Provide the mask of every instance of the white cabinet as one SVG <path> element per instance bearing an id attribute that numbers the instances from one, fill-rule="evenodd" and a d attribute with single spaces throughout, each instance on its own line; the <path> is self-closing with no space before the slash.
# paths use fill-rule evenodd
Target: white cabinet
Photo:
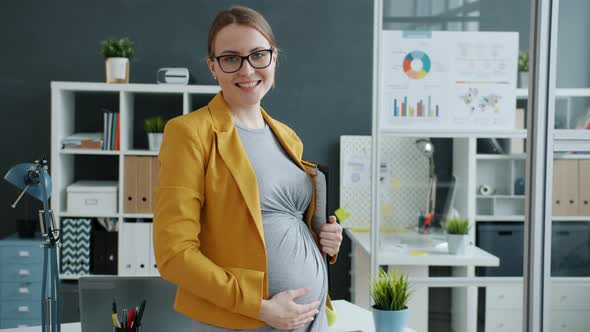
<path id="1" fill-rule="evenodd" d="M 590 314 L 590 284 L 582 282 L 573 282 L 568 278 L 554 278 L 553 282 L 546 287 L 551 287 L 550 313 L 551 331 L 584 332 L 588 331 L 587 318 Z M 521 283 L 506 283 L 505 285 L 489 286 L 486 289 L 485 332 L 509 331 L 514 332 L 522 331 L 523 315 L 523 287 Z"/>
<path id="2" fill-rule="evenodd" d="M 173 99 L 174 109 L 163 109 L 158 113 L 168 118 L 185 114 L 202 106 L 220 90 L 219 86 L 191 85 L 124 84 L 90 83 L 82 82 L 51 82 L 51 149 L 50 172 L 52 179 L 51 207 L 58 222 L 62 217 L 106 217 L 115 218 L 119 224 L 119 253 L 118 258 L 119 274 L 150 275 L 157 274 L 153 267 L 152 249 L 149 245 L 151 241 L 151 233 L 149 229 L 140 233 L 146 238 L 138 242 L 145 245 L 145 249 L 125 248 L 130 242 L 132 227 L 136 218 L 152 219 L 153 213 L 124 213 L 123 195 L 118 195 L 116 211 L 84 212 L 68 211 L 66 188 L 83 174 L 92 177 L 79 180 L 103 180 L 99 169 L 93 168 L 95 173 L 82 169 L 76 169 L 80 159 L 95 161 L 107 160 L 117 177 L 113 179 L 116 183 L 118 193 L 124 193 L 125 169 L 125 156 L 157 156 L 159 152 L 140 149 L 134 137 L 144 135 L 141 115 L 148 117 L 156 114 L 143 114 L 141 109 L 136 110 L 136 104 L 141 105 L 158 102 L 158 98 Z M 62 149 L 61 140 L 77 132 L 88 132 L 89 125 L 94 132 L 102 132 L 103 120 L 100 108 L 103 101 L 113 106 L 111 111 L 118 111 L 120 116 L 120 150 Z M 141 262 L 136 262 L 138 267 L 129 264 L 129 257 L 122 253 L 128 251 L 139 250 L 146 253 Z M 77 276 L 60 276 L 64 278 L 77 278 Z M 196 98 L 199 102 L 193 104 Z"/>

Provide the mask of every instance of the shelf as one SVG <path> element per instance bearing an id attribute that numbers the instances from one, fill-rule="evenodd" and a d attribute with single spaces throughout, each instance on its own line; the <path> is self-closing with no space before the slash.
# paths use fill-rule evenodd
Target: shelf
<path id="1" fill-rule="evenodd" d="M 527 132 L 525 129 L 505 130 L 496 130 L 486 131 L 482 129 L 478 130 L 467 130 L 447 129 L 448 130 L 439 129 L 441 130 L 412 128 L 396 128 L 392 129 L 379 129 L 379 135 L 389 135 L 399 137 L 419 137 L 442 138 L 519 138 L 527 138 Z"/>
<path id="2" fill-rule="evenodd" d="M 220 87 L 215 85 L 189 85 L 167 84 L 151 84 L 129 83 L 124 84 L 89 82 L 64 82 L 55 81 L 51 82 L 51 89 L 59 89 L 65 91 L 83 91 L 106 92 L 110 91 L 117 92 L 157 93 L 176 93 L 180 94 L 184 93 L 207 94 L 215 94 L 220 91 Z"/>
<path id="3" fill-rule="evenodd" d="M 86 149 L 79 149 L 70 148 L 66 149 L 63 149 L 59 150 L 60 154 L 71 154 L 90 155 L 119 155 L 121 151 L 117 150 L 108 150 Z"/>
<path id="4" fill-rule="evenodd" d="M 99 217 L 102 218 L 118 218 L 118 214 L 116 213 L 94 213 L 74 212 L 64 211 L 59 213 L 59 217 L 70 217 L 91 218 L 95 218 Z"/>
<path id="5" fill-rule="evenodd" d="M 552 216 L 552 220 L 555 221 L 586 221 L 590 222 L 590 216 Z"/>
<path id="6" fill-rule="evenodd" d="M 515 93 L 517 99 L 528 99 L 528 89 L 518 88 Z"/>
<path id="7" fill-rule="evenodd" d="M 507 215 L 477 215 L 475 219 L 477 223 L 478 222 L 493 222 L 497 221 L 506 222 L 523 222 L 526 218 L 522 215 L 511 215 L 513 216 Z"/>
<path id="8" fill-rule="evenodd" d="M 152 219 L 153 217 L 153 213 L 124 213 L 123 216 L 123 218 L 135 218 L 148 219 Z"/>
<path id="9" fill-rule="evenodd" d="M 482 160 L 525 160 L 526 158 L 526 154 L 477 154 L 475 159 Z"/>
<path id="10" fill-rule="evenodd" d="M 128 150 L 123 152 L 123 155 L 129 155 L 148 156 L 157 156 L 159 155 L 159 151 L 147 150 Z"/>
<path id="11" fill-rule="evenodd" d="M 575 153 L 555 153 L 554 155 L 554 159 L 569 159 L 573 160 L 582 159 L 590 159 L 590 153 L 579 154 Z"/>
<path id="12" fill-rule="evenodd" d="M 590 130 L 578 129 L 579 130 L 571 129 L 556 129 L 554 132 L 554 151 L 590 151 Z"/>
<path id="13" fill-rule="evenodd" d="M 479 199 L 524 199 L 525 197 L 525 195 L 488 195 L 486 196 L 482 195 L 477 195 L 476 197 Z"/>
<path id="14" fill-rule="evenodd" d="M 559 98 L 572 97 L 590 97 L 590 88 L 570 88 L 572 89 L 566 88 L 556 88 L 555 91 L 555 96 Z M 528 89 L 516 89 L 516 99 L 528 99 Z"/>

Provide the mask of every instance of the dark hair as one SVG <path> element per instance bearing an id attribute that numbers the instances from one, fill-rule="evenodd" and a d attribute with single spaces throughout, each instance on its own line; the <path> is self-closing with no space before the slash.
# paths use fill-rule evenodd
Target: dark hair
<path id="1" fill-rule="evenodd" d="M 259 31 L 268 41 L 275 52 L 278 53 L 276 42 L 272 29 L 264 17 L 258 12 L 250 8 L 242 6 L 233 6 L 228 9 L 219 12 L 210 27 L 208 35 L 208 56 L 210 57 L 214 56 L 214 47 L 213 43 L 218 32 L 223 28 L 231 24 L 236 24 L 249 26 Z"/>

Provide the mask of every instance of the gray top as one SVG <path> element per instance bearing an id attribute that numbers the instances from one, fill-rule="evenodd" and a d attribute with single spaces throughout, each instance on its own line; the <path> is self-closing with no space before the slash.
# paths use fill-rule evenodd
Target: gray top
<path id="1" fill-rule="evenodd" d="M 303 219 L 304 214 L 311 200 L 312 187 L 307 174 L 292 162 L 266 123 L 264 128 L 256 129 L 243 128 L 236 124 L 241 141 L 247 153 L 257 178 L 267 255 L 267 263 L 270 298 L 279 292 L 307 287 L 311 293 L 294 301 L 301 304 L 319 300 L 321 304 L 318 313 L 313 321 L 297 331 L 327 331 L 327 323 L 325 303 L 327 294 L 327 273 L 324 259 Z M 225 329 L 197 322 L 199 331 L 230 331 Z M 267 326 L 254 331 L 278 331 Z"/>

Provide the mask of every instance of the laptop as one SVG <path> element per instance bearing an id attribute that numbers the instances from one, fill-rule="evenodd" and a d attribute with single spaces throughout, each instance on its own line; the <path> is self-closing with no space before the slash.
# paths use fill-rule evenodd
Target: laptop
<path id="1" fill-rule="evenodd" d="M 87 276 L 79 278 L 79 292 L 80 316 L 82 332 L 96 332 L 113 331 L 113 323 L 111 318 L 113 298 L 116 300 L 120 320 L 122 320 L 122 314 L 123 308 L 134 308 L 141 305 L 142 300 L 146 300 L 145 310 L 141 322 L 141 332 L 186 331 L 193 332 L 195 325 L 191 319 L 175 311 L 173 305 L 177 286 L 159 277 L 111 276 L 104 276 Z"/>

